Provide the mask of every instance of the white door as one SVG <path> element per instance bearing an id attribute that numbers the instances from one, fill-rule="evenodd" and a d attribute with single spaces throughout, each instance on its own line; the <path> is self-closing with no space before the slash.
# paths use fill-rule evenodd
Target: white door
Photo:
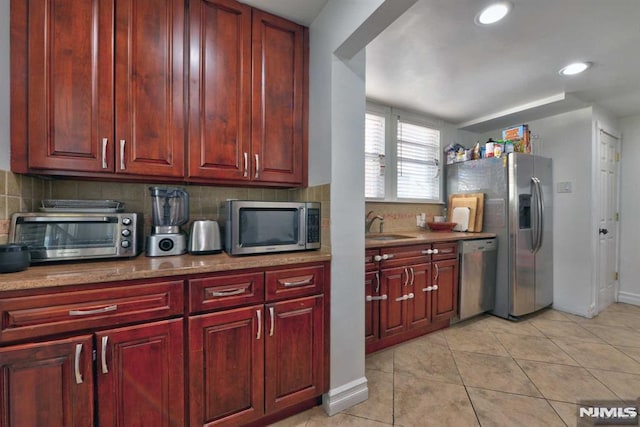
<path id="1" fill-rule="evenodd" d="M 598 299 L 597 304 L 598 312 L 602 311 L 615 300 L 617 281 L 618 251 L 618 168 L 620 143 L 618 138 L 600 129 L 599 134 L 599 199 L 598 230 L 599 240 L 598 253 L 599 257 L 598 274 Z"/>

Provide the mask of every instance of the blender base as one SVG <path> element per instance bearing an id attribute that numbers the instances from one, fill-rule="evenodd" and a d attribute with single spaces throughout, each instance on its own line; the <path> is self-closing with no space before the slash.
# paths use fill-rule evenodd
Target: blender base
<path id="1" fill-rule="evenodd" d="M 187 251 L 187 242 L 186 235 L 182 233 L 178 234 L 174 233 L 168 233 L 166 234 L 153 234 L 147 237 L 146 242 L 146 256 L 152 257 L 159 256 L 168 256 L 185 254 Z"/>

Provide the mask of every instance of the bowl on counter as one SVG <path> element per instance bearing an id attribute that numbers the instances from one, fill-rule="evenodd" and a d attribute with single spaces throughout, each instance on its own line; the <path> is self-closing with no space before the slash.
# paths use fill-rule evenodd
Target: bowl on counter
<path id="1" fill-rule="evenodd" d="M 427 225 L 431 231 L 452 231 L 452 229 L 458 224 L 455 222 L 427 222 Z"/>
<path id="2" fill-rule="evenodd" d="M 8 273 L 21 271 L 26 269 L 30 264 L 31 258 L 29 249 L 27 245 L 17 244 L 4 244 L 0 246 L 0 273 Z"/>

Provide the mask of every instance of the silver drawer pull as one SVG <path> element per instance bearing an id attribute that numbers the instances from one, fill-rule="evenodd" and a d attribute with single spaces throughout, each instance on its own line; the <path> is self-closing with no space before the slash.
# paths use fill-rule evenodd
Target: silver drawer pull
<path id="1" fill-rule="evenodd" d="M 382 256 L 382 260 L 392 259 L 394 258 L 394 254 L 383 254 Z"/>
<path id="2" fill-rule="evenodd" d="M 432 253 L 434 254 L 438 254 L 439 252 L 439 250 L 437 249 L 433 249 Z"/>
<path id="3" fill-rule="evenodd" d="M 82 352 L 83 346 L 83 344 L 76 344 L 75 353 L 74 367 L 75 379 L 77 384 L 82 384 L 83 380 L 82 376 L 80 372 L 80 357 Z"/>
<path id="4" fill-rule="evenodd" d="M 292 282 L 282 282 L 283 286 L 286 287 L 294 287 L 308 285 L 312 284 L 313 280 L 313 278 L 311 277 L 300 281 Z"/>
<path id="5" fill-rule="evenodd" d="M 368 295 L 366 296 L 366 300 L 367 302 L 383 300 L 387 300 L 388 298 L 386 294 L 385 295 L 379 296 L 372 296 Z"/>
<path id="6" fill-rule="evenodd" d="M 429 255 L 433 253 L 434 252 L 430 249 L 426 249 L 428 250 L 423 250 L 420 252 L 424 255 Z"/>
<path id="7" fill-rule="evenodd" d="M 116 311 L 118 306 L 114 304 L 115 305 L 112 305 L 96 309 L 90 310 L 71 310 L 68 312 L 69 316 L 80 316 L 98 314 Z"/>
<path id="8" fill-rule="evenodd" d="M 103 375 L 108 373 L 108 368 L 106 360 L 106 353 L 108 341 L 108 334 L 107 336 L 103 336 L 101 340 L 101 363 L 102 371 Z"/>
<path id="9" fill-rule="evenodd" d="M 438 290 L 438 285 L 434 285 L 433 287 L 432 285 L 432 290 Z"/>
<path id="10" fill-rule="evenodd" d="M 237 288 L 237 289 L 226 291 L 218 291 L 210 289 L 207 289 L 207 291 L 211 296 L 216 297 L 223 297 L 228 296 L 239 295 L 245 292 L 246 288 Z"/>
<path id="11" fill-rule="evenodd" d="M 433 290 L 433 287 L 432 286 L 428 286 L 428 287 L 422 289 L 423 292 L 429 292 Z"/>
<path id="12" fill-rule="evenodd" d="M 378 255 L 375 255 L 374 257 L 374 261 L 378 262 L 382 260 L 383 259 L 382 256 Z"/>
<path id="13" fill-rule="evenodd" d="M 395 299 L 398 302 L 404 301 L 407 300 L 412 299 L 416 296 L 412 293 L 408 293 L 410 294 L 404 295 Z"/>

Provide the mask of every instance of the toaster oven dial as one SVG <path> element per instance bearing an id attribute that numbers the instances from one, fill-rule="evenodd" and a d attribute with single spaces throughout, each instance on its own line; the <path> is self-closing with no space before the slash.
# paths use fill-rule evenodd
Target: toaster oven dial
<path id="1" fill-rule="evenodd" d="M 129 248 L 131 244 L 129 240 L 122 240 L 121 242 L 121 246 L 124 248 Z"/>
<path id="2" fill-rule="evenodd" d="M 121 235 L 125 237 L 129 237 L 131 234 L 131 230 L 127 229 L 123 229 L 121 232 Z"/>
<path id="3" fill-rule="evenodd" d="M 131 225 L 132 221 L 131 218 L 125 217 L 123 218 L 122 219 L 122 224 L 125 225 Z"/>

